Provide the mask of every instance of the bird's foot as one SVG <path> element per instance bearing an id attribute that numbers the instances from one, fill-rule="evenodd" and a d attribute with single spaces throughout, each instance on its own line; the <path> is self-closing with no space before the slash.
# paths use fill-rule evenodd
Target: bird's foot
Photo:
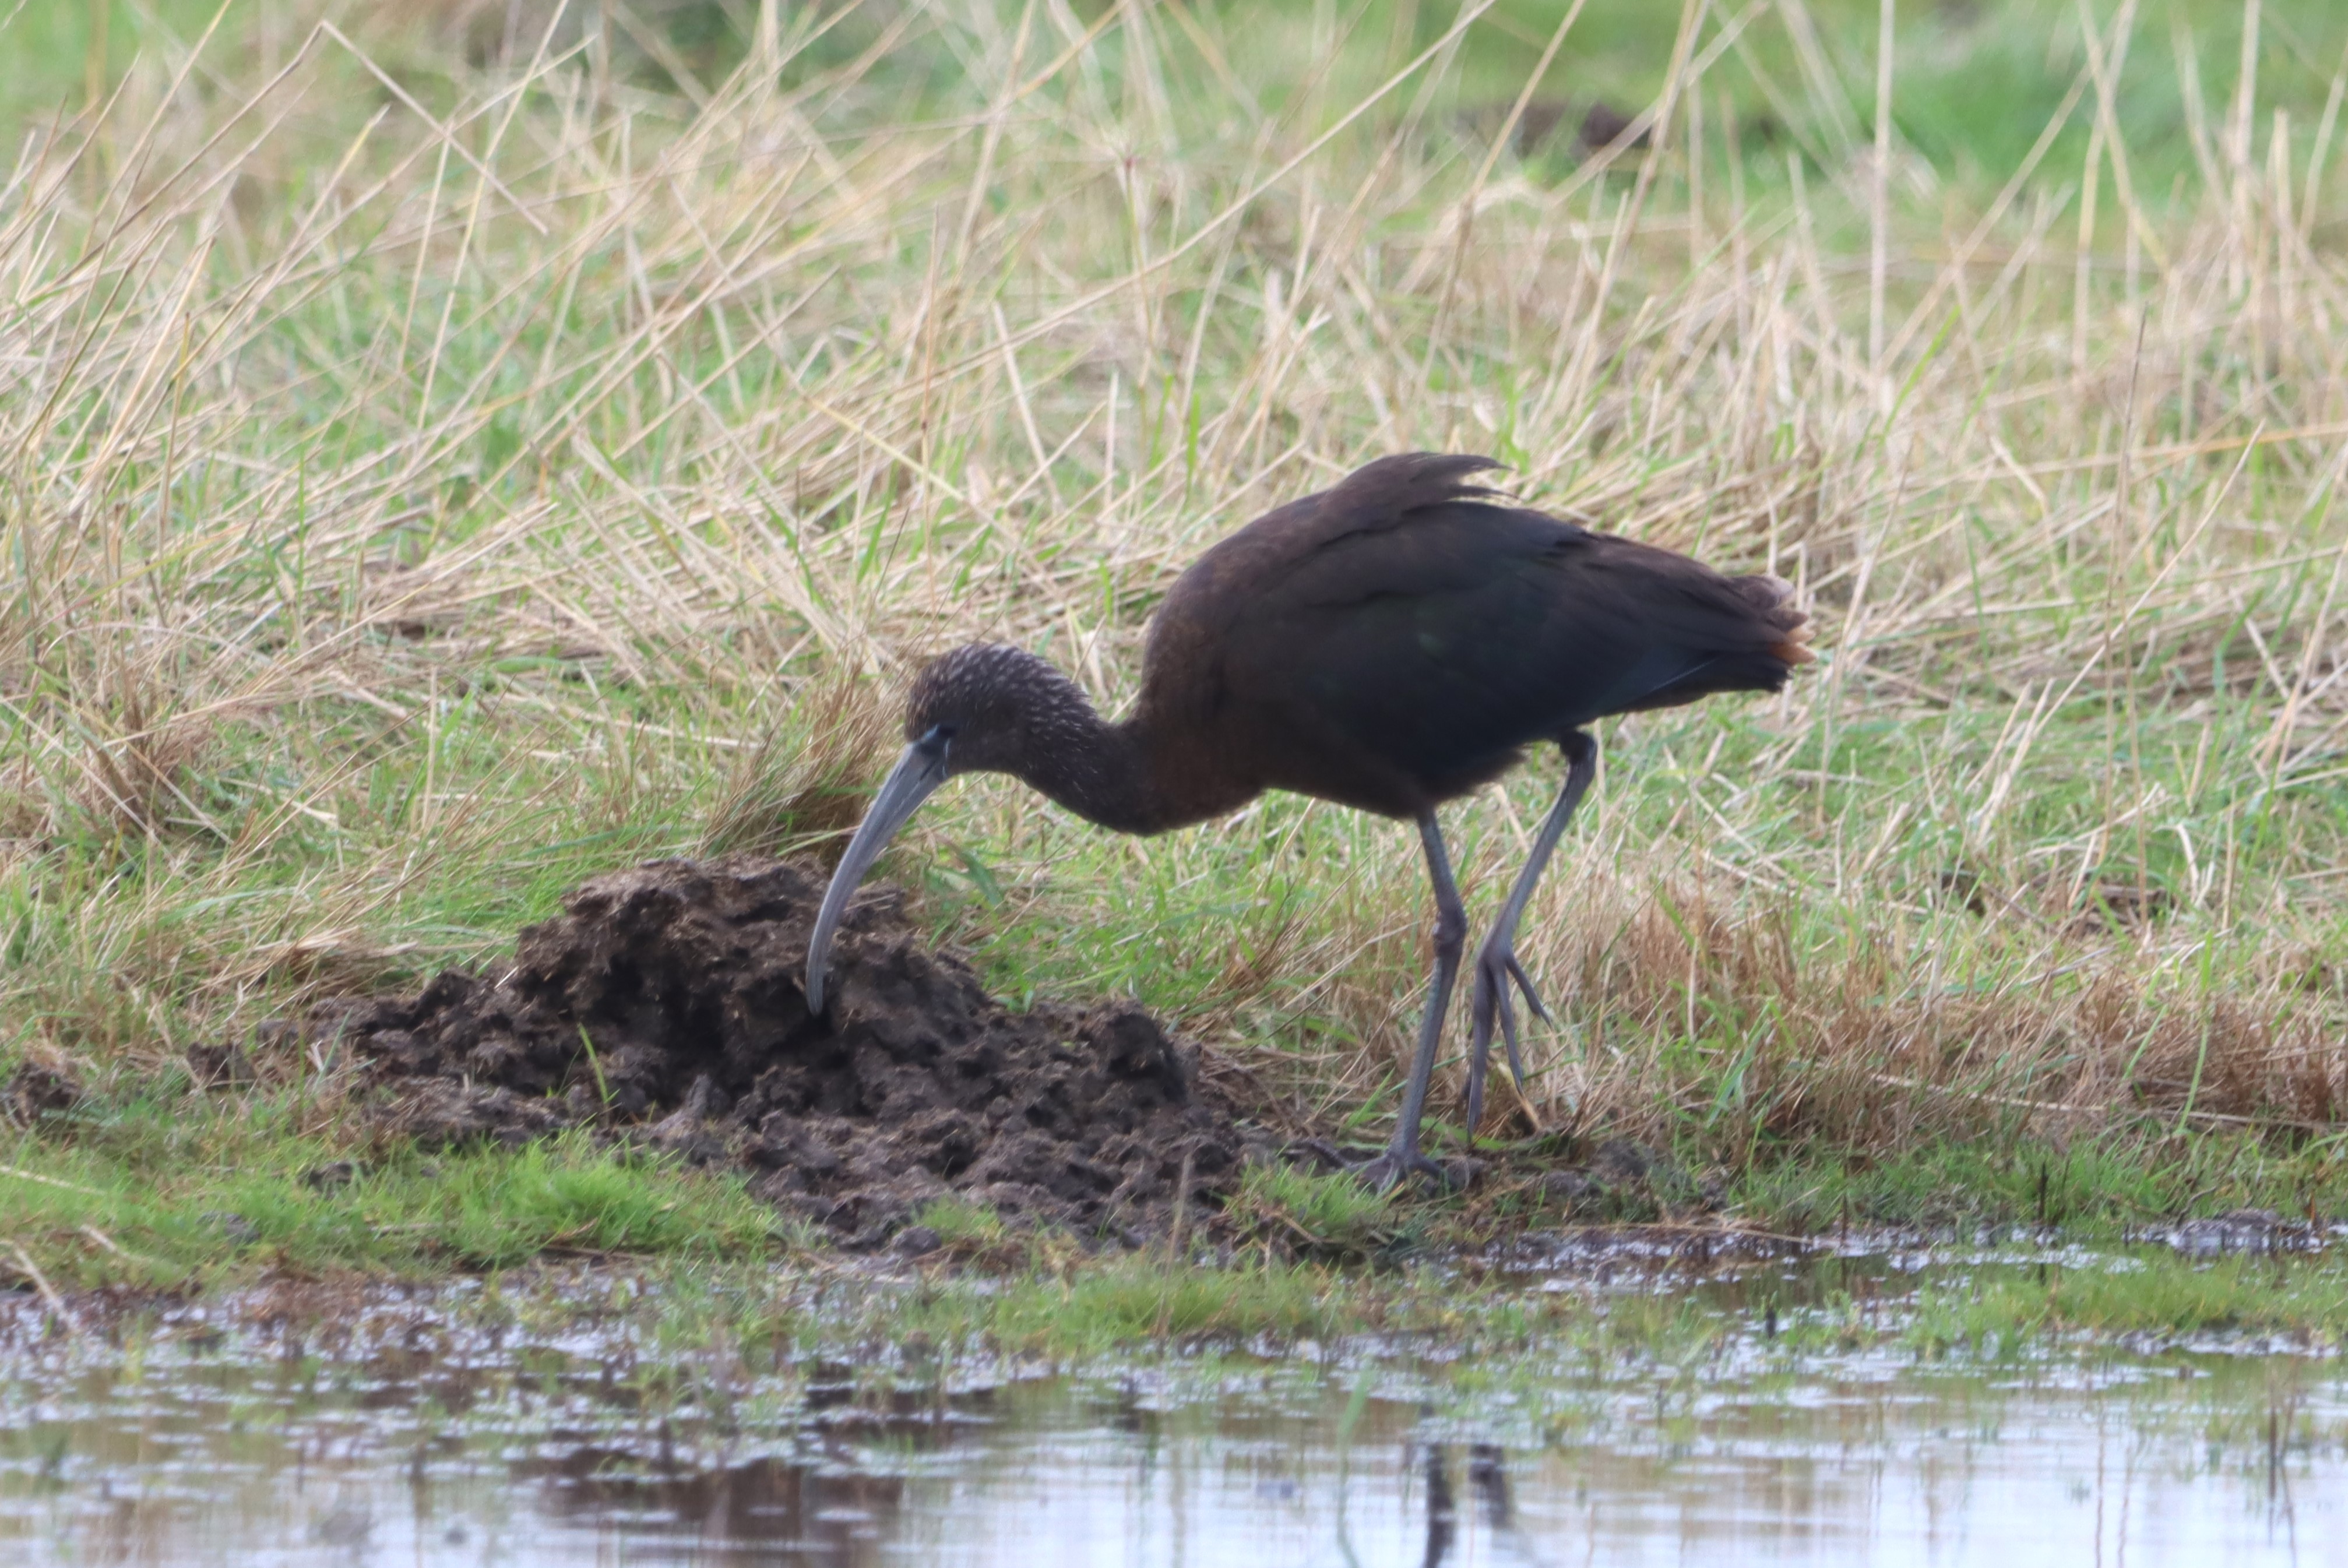
<path id="1" fill-rule="evenodd" d="M 1475 1185 L 1487 1169 L 1486 1163 L 1462 1155 L 1447 1162 L 1437 1162 L 1418 1150 L 1398 1151 L 1390 1144 L 1367 1158 L 1354 1156 L 1325 1139 L 1299 1139 L 1287 1145 L 1290 1154 L 1308 1153 L 1322 1161 L 1331 1172 L 1353 1173 L 1377 1191 L 1389 1190 L 1406 1175 L 1415 1173 L 1444 1192 L 1461 1191 Z"/>
<path id="2" fill-rule="evenodd" d="M 1481 1120 L 1484 1083 L 1496 1022 L 1506 1047 L 1510 1074 L 1520 1091 L 1525 1078 L 1512 987 L 1520 991 L 1531 1012 L 1545 1023 L 1552 1020 L 1510 945 L 1488 943 L 1478 954 L 1471 1008 L 1472 1030 L 1468 1057 L 1468 1125 L 1471 1132 Z"/>
<path id="3" fill-rule="evenodd" d="M 1366 1160 L 1347 1163 L 1346 1169 L 1374 1191 L 1381 1193 L 1391 1191 L 1409 1178 L 1417 1177 L 1431 1183 L 1437 1192 L 1448 1192 L 1456 1184 L 1450 1173 L 1416 1147 L 1403 1148 L 1391 1145 Z"/>

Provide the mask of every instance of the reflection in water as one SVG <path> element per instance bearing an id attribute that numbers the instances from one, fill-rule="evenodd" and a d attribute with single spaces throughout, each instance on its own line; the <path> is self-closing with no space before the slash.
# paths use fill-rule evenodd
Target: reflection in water
<path id="1" fill-rule="evenodd" d="M 1684 1358 L 1534 1358 L 1465 1396 L 1441 1369 L 1232 1360 L 1135 1363 L 1111 1376 L 1013 1378 L 998 1368 L 923 1373 L 921 1386 L 852 1368 L 799 1363 L 750 1376 L 605 1328 L 470 1330 L 427 1296 L 334 1337 L 255 1331 L 225 1307 L 120 1335 L 41 1336 L 36 1317 L 0 1304 L 0 1563 L 66 1560 L 158 1564 L 928 1563 L 1446 1568 L 1644 1563 L 2246 1563 L 2328 1562 L 2348 1532 L 2348 1403 L 2336 1364 L 2302 1357 L 2204 1354 L 1931 1363 L 1885 1352 L 1803 1358 L 1761 1330 Z"/>
<path id="2" fill-rule="evenodd" d="M 1529 1563 L 1540 1560 L 1516 1529 L 1505 1450 L 1493 1442 L 1476 1442 L 1468 1446 L 1467 1474 L 1486 1536 L 1486 1549 L 1493 1561 Z M 1429 1445 L 1426 1460 L 1428 1500 L 1425 1568 L 1436 1568 L 1448 1560 L 1457 1533 L 1457 1505 L 1451 1491 L 1444 1450 L 1440 1445 Z"/>
<path id="3" fill-rule="evenodd" d="M 1426 1528 L 1423 1568 L 1440 1568 L 1449 1553 L 1456 1532 L 1456 1508 L 1451 1492 L 1444 1450 L 1438 1443 L 1426 1446 L 1425 1462 Z"/>
<path id="4" fill-rule="evenodd" d="M 1481 1501 L 1486 1526 L 1497 1532 L 1511 1530 L 1513 1523 L 1504 1451 L 1492 1443 L 1476 1443 L 1470 1450 L 1468 1471 L 1471 1486 Z"/>
<path id="5" fill-rule="evenodd" d="M 521 1461 L 511 1468 L 515 1480 L 544 1481 L 538 1502 L 551 1518 L 593 1529 L 619 1521 L 631 1521 L 635 1535 L 687 1541 L 705 1548 L 767 1547 L 765 1560 L 788 1561 L 812 1554 L 829 1562 L 861 1562 L 895 1520 L 906 1483 L 901 1476 L 827 1472 L 809 1465 L 764 1458 L 709 1469 L 644 1473 L 632 1454 L 589 1445 L 551 1460 Z"/>

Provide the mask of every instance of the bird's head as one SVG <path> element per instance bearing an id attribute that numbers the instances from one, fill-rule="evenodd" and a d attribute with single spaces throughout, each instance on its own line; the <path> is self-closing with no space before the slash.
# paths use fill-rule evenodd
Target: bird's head
<path id="1" fill-rule="evenodd" d="M 936 659 L 918 676 L 908 697 L 904 752 L 882 784 L 840 860 L 819 910 L 809 944 L 805 989 L 810 1012 L 821 1012 L 829 948 L 848 901 L 884 847 L 933 791 L 953 775 L 974 772 L 1026 773 L 1031 761 L 1076 739 L 1096 718 L 1080 688 L 1045 661 L 1016 647 L 972 643 Z"/>

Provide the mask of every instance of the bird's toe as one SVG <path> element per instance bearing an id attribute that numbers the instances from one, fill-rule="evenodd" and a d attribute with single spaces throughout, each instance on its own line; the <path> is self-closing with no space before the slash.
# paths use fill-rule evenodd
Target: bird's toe
<path id="1" fill-rule="evenodd" d="M 1505 1042 L 1510 1072 L 1520 1087 L 1524 1077 L 1519 1021 L 1510 988 L 1520 990 L 1532 1013 L 1546 1023 L 1551 1020 L 1511 948 L 1488 948 L 1479 955 L 1472 1012 L 1473 1030 L 1470 1056 L 1471 1107 L 1480 1112 L 1482 1082 L 1491 1039 L 1496 1030 Z"/>
<path id="2" fill-rule="evenodd" d="M 1544 1023 L 1553 1022 L 1526 970 L 1511 949 L 1506 956 L 1505 965 L 1508 975 L 1516 983 L 1531 1012 Z"/>
<path id="3" fill-rule="evenodd" d="M 1510 987 L 1520 993 L 1532 1014 L 1546 1023 L 1552 1020 L 1533 982 L 1511 948 L 1488 948 L 1478 954 L 1476 979 L 1475 1003 L 1479 1012 L 1504 1003 Z M 1500 1003 L 1489 999 L 1498 996 Z"/>

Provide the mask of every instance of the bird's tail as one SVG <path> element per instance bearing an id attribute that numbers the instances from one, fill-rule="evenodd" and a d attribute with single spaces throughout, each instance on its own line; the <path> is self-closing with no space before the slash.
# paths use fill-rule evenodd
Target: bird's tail
<path id="1" fill-rule="evenodd" d="M 1817 656 L 1808 646 L 1815 632 L 1807 614 L 1796 606 L 1793 584 L 1773 575 L 1759 574 L 1730 579 L 1740 595 L 1758 611 L 1768 623 L 1782 633 L 1782 639 L 1769 647 L 1767 652 L 1789 667 L 1814 661 Z"/>

